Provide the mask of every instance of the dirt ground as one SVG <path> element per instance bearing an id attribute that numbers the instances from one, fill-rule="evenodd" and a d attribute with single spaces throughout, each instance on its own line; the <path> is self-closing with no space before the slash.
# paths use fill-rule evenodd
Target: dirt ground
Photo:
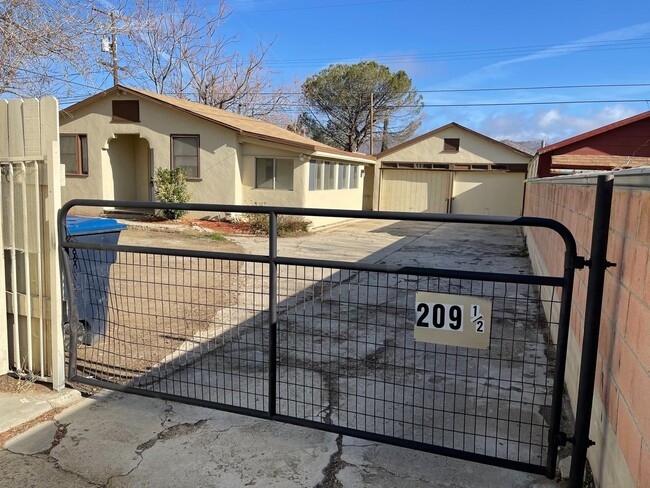
<path id="1" fill-rule="evenodd" d="M 91 303 L 91 316 L 86 320 L 95 331 L 105 322 L 105 330 L 94 339 L 92 344 L 81 344 L 78 349 L 78 365 L 81 373 L 112 381 L 141 375 L 157 364 L 180 344 L 208 327 L 216 313 L 222 308 L 231 306 L 237 301 L 239 274 L 238 262 L 210 259 L 121 252 L 114 256 L 115 262 L 110 268 L 110 279 L 107 291 L 89 263 L 93 257 L 79 250 L 77 254 L 78 267 L 89 270 L 86 284 L 96 290 L 91 296 L 100 298 L 101 303 Z M 243 252 L 241 247 L 227 240 L 213 240 L 213 235 L 202 231 L 187 229 L 183 233 L 141 229 L 128 229 L 121 233 L 119 244 L 150 247 L 237 253 Z"/>

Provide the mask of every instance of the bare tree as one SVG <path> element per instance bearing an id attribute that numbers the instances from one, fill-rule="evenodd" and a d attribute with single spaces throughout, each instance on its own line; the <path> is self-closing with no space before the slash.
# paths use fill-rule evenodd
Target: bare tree
<path id="1" fill-rule="evenodd" d="M 36 0 L 9 0 L 0 2 L 0 93 L 21 96 L 40 96 L 52 90 L 52 86 L 60 86 L 70 82 L 72 76 L 89 69 L 85 57 L 78 54 L 84 46 L 84 39 L 88 39 L 90 21 L 85 3 L 71 0 L 61 0 L 57 2 L 51 2 Z"/>
<path id="2" fill-rule="evenodd" d="M 251 53 L 242 56 L 235 48 L 238 40 L 236 36 L 223 36 L 221 28 L 230 12 L 223 0 L 210 5 L 170 1 L 164 2 L 153 0 L 139 0 L 130 14 L 130 21 L 126 22 L 124 28 L 130 44 L 122 58 L 128 73 L 139 85 L 156 91 L 192 100 L 223 109 L 255 117 L 268 117 L 274 114 L 285 100 L 282 89 L 273 86 L 265 61 L 270 46 L 261 44 Z"/>

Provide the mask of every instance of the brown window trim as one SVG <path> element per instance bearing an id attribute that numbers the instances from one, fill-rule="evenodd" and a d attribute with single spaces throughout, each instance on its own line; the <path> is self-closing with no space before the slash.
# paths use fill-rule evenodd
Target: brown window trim
<path id="1" fill-rule="evenodd" d="M 77 168 L 77 172 L 71 173 L 65 172 L 65 176 L 85 178 L 87 178 L 89 174 L 89 164 L 87 159 L 86 163 L 88 168 L 88 173 L 83 173 L 82 149 L 81 142 L 81 138 L 84 137 L 86 138 L 86 146 L 87 144 L 87 134 L 81 133 L 61 133 L 60 136 L 71 137 L 76 137 L 76 150 Z M 86 153 L 86 157 L 88 160 L 88 156 Z"/>
<path id="2" fill-rule="evenodd" d="M 170 167 L 172 170 L 175 166 L 174 161 L 174 156 L 173 141 L 175 137 L 195 137 L 197 140 L 197 176 L 186 176 L 187 181 L 202 181 L 201 172 L 200 149 L 201 148 L 200 141 L 200 134 L 170 134 Z"/>
<path id="3" fill-rule="evenodd" d="M 460 138 L 444 138 L 443 143 L 443 151 L 441 152 L 448 153 L 458 153 L 460 149 Z"/>
<path id="4" fill-rule="evenodd" d="M 112 100 L 112 106 L 111 104 L 112 110 L 111 114 L 112 116 L 111 123 L 140 123 L 140 119 L 139 100 Z M 137 102 L 137 116 L 131 119 L 118 116 L 115 115 L 115 105 L 116 101 L 117 103 L 124 102 Z"/>

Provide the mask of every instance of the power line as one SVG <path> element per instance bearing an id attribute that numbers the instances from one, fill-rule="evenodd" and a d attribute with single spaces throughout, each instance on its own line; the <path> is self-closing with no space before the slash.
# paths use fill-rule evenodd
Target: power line
<path id="1" fill-rule="evenodd" d="M 650 87 L 650 83 L 621 83 L 613 84 L 593 84 L 561 85 L 530 86 L 510 87 L 486 87 L 459 89 L 452 88 L 444 89 L 415 90 L 418 94 L 433 93 L 460 93 L 483 92 L 531 91 L 548 90 L 583 89 L 608 88 L 627 88 Z M 285 95 L 302 95 L 302 92 L 290 91 L 276 91 L 274 92 L 247 92 L 256 95 L 276 95 L 280 96 Z M 190 95 L 194 93 L 190 91 L 186 91 L 181 94 Z M 361 96 L 367 93 L 360 91 L 356 93 Z M 179 93 L 166 93 L 167 95 L 172 96 Z"/>
<path id="2" fill-rule="evenodd" d="M 351 58 L 340 58 L 334 61 L 326 58 L 318 59 L 290 60 L 269 60 L 268 64 L 278 68 L 319 66 L 323 64 L 343 64 L 353 62 L 377 60 L 387 63 L 417 62 L 421 63 L 441 61 L 454 61 L 479 60 L 518 56 L 527 56 L 539 53 L 539 49 L 525 48 L 516 51 L 509 47 L 508 50 L 489 52 L 479 52 L 464 54 L 448 53 L 413 55 L 359 57 Z M 567 54 L 579 51 L 595 52 L 646 49 L 650 48 L 650 42 L 644 42 L 619 46 L 611 44 L 605 44 L 598 46 L 584 47 L 573 45 L 560 46 L 556 49 L 548 48 L 548 52 L 542 54 L 549 56 Z"/>
<path id="3" fill-rule="evenodd" d="M 382 107 L 388 109 L 411 108 L 423 107 L 427 108 L 462 107 L 480 107 L 503 106 L 525 106 L 548 105 L 594 104 L 609 103 L 646 103 L 649 99 L 604 99 L 602 100 L 577 100 L 543 101 L 500 102 L 486 102 L 464 103 L 438 104 L 429 104 L 417 105 L 413 104 L 389 106 Z M 302 103 L 281 103 L 261 102 L 255 105 L 262 106 L 268 106 L 283 107 L 301 109 L 313 108 L 312 106 Z"/>

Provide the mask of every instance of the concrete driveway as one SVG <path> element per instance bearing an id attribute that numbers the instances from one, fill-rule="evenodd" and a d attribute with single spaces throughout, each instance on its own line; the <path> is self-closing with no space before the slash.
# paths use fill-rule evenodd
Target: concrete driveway
<path id="1" fill-rule="evenodd" d="M 546 356 L 544 331 L 538 327 L 539 304 L 534 290 L 482 283 L 481 293 L 492 296 L 504 323 L 491 352 L 472 358 L 446 346 L 416 347 L 411 339 L 413 290 L 432 285 L 424 279 L 317 268 L 300 271 L 288 268 L 281 271 L 279 323 L 279 414 L 339 425 L 511 459 L 538 462 L 544 455 L 530 448 L 542 443 L 547 407 L 549 362 Z M 294 426 L 144 397 L 108 392 L 90 398 L 8 443 L 0 453 L 4 480 L 48 487 L 56 481 L 62 486 L 341 486 L 422 487 L 557 486 L 546 478 Z M 524 274 L 531 271 L 519 228 L 367 221 L 343 224 L 305 237 L 280 239 L 278 254 L 288 256 Z M 262 410 L 268 408 L 268 338 L 265 333 L 265 275 L 260 265 L 247 265 L 241 303 L 220 313 L 212 330 L 183 344 L 162 366 L 134 383 L 142 388 Z M 249 252 L 263 254 L 268 250 L 266 238 L 236 237 L 232 239 Z M 436 283 L 439 291 L 477 293 L 475 283 Z"/>

